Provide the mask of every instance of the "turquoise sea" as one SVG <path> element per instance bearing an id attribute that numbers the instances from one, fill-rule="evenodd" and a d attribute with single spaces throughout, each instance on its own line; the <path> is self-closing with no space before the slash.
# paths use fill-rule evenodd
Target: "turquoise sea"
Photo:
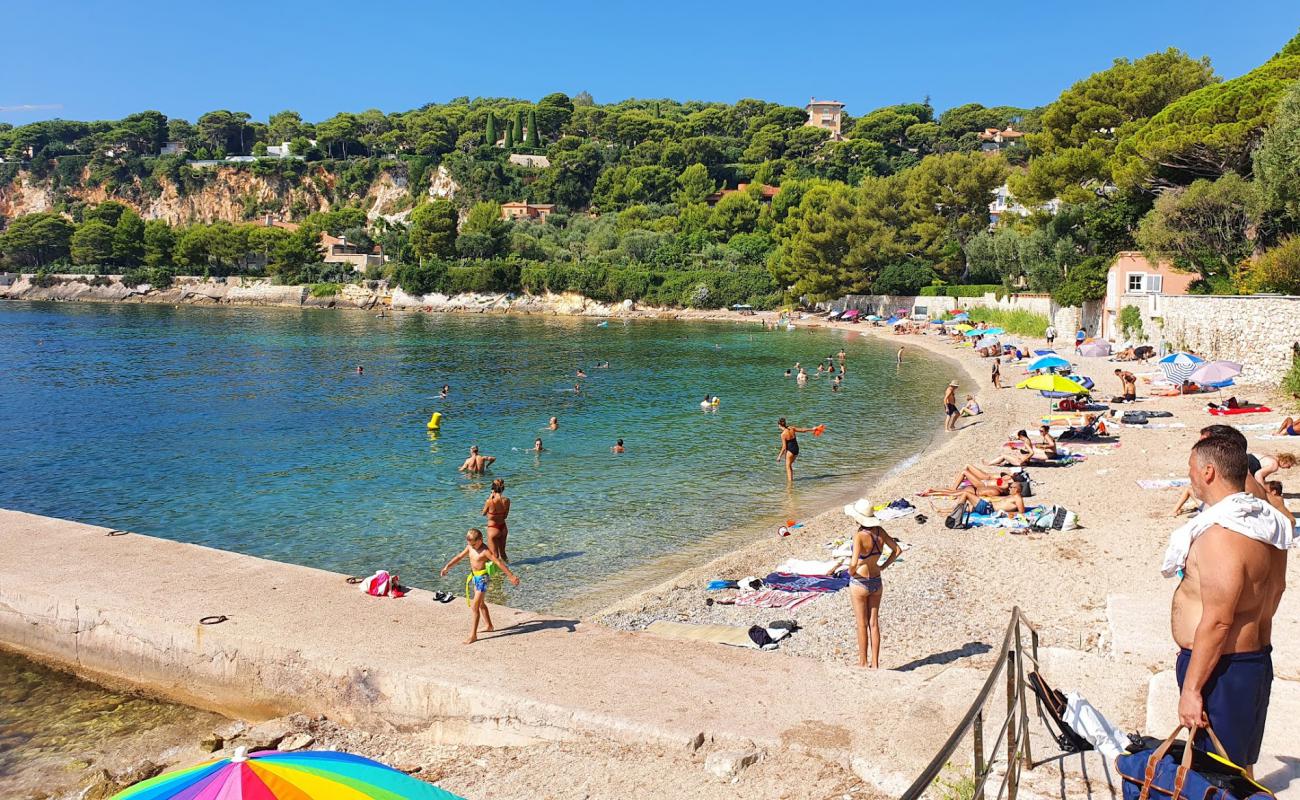
<path id="1" fill-rule="evenodd" d="M 520 607 L 544 608 L 579 596 L 598 583 L 685 550 L 706 555 L 725 546 L 719 534 L 741 528 L 773 532 L 781 520 L 803 518 L 863 489 L 863 476 L 882 472 L 925 446 L 940 423 L 938 400 L 953 368 L 918 354 L 897 366 L 893 348 L 850 332 L 762 330 L 759 325 L 638 320 L 598 327 L 596 319 L 408 314 L 379 318 L 370 312 L 7 302 L 0 306 L 0 412 L 6 433 L 0 452 L 0 507 L 84 521 L 358 575 L 386 567 L 414 586 L 460 590 L 463 569 L 441 580 L 435 571 L 463 545 L 465 531 L 484 522 L 479 513 L 492 477 L 504 478 L 511 503 L 509 553 L 524 583 L 494 598 Z M 801 426 L 827 425 L 823 437 L 804 436 L 792 491 L 776 461 L 779 416 Z M 782 373 L 797 361 L 811 367 L 844 346 L 849 373 L 839 394 L 824 377 L 801 389 Z M 497 460 L 486 477 L 468 477 L 456 471 L 473 443 Z M 425 425 L 434 410 L 444 414 L 441 434 L 430 435 Z M 722 397 L 715 412 L 699 408 L 706 393 Z M 625 439 L 626 454 L 610 452 L 617 438 Z M 557 432 L 545 429 L 552 415 L 560 418 Z M 539 436 L 546 452 L 530 451 Z"/>

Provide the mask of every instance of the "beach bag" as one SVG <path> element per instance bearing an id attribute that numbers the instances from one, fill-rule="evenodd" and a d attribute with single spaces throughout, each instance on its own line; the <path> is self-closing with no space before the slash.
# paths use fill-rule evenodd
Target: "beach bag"
<path id="1" fill-rule="evenodd" d="M 961 501 L 945 519 L 945 527 L 949 529 L 966 529 L 970 527 L 971 508 L 967 502 Z"/>
<path id="2" fill-rule="evenodd" d="M 1275 797 L 1271 792 L 1248 777 L 1243 769 L 1229 760 L 1221 743 L 1210 728 L 1205 729 L 1218 752 L 1214 755 L 1198 750 L 1175 738 L 1185 728 L 1180 725 L 1163 743 L 1145 736 L 1136 746 L 1141 749 L 1115 758 L 1116 771 L 1121 775 L 1124 800 L 1257 800 Z"/>
<path id="3" fill-rule="evenodd" d="M 1067 698 L 1063 693 L 1049 686 L 1038 672 L 1031 671 L 1027 677 L 1027 682 L 1038 698 L 1058 732 L 1054 737 L 1059 748 L 1065 753 L 1075 753 L 1094 749 L 1091 743 L 1085 739 L 1065 720 L 1064 715 L 1067 709 Z"/>
<path id="4" fill-rule="evenodd" d="M 400 588 L 399 577 L 395 574 L 391 574 L 384 570 L 379 570 L 371 576 L 362 580 L 358 587 L 362 592 L 372 596 L 381 596 L 402 597 L 406 592 Z"/>
<path id="5" fill-rule="evenodd" d="M 1011 477 L 1020 484 L 1020 487 L 1022 496 L 1027 498 L 1033 496 L 1032 485 L 1032 481 L 1028 473 L 1023 470 L 1011 474 Z"/>
<path id="6" fill-rule="evenodd" d="M 1140 412 L 1134 412 L 1130 411 L 1123 414 L 1120 420 L 1122 424 L 1129 425 L 1144 425 L 1148 422 L 1146 413 Z"/>

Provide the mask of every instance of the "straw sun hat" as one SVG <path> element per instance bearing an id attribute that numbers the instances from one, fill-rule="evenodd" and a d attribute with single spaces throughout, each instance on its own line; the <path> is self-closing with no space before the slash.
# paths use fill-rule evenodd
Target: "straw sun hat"
<path id="1" fill-rule="evenodd" d="M 865 527 L 881 527 L 883 522 L 874 516 L 873 502 L 866 498 L 861 498 L 856 501 L 843 507 L 844 514 Z"/>

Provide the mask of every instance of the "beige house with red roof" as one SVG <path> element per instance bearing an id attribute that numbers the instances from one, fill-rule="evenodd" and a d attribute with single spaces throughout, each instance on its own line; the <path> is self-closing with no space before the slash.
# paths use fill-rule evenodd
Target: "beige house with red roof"
<path id="1" fill-rule="evenodd" d="M 810 99 L 806 107 L 808 118 L 805 125 L 830 130 L 832 140 L 838 140 L 842 139 L 841 130 L 844 104 L 839 101 Z"/>
<path id="2" fill-rule="evenodd" d="M 732 189 L 723 189 L 710 195 L 706 199 L 707 203 L 711 206 L 715 205 L 725 196 L 736 193 L 749 191 L 751 184 L 747 183 L 738 183 L 736 188 Z M 759 202 L 765 204 L 769 204 L 776 195 L 780 193 L 780 187 L 776 187 L 760 184 L 759 187 Z"/>
<path id="3" fill-rule="evenodd" d="M 988 128 L 983 132 L 979 134 L 982 149 L 986 151 L 995 151 L 1021 143 L 1024 133 L 1013 129 L 1009 124 L 1003 131 L 996 128 Z"/>
<path id="4" fill-rule="evenodd" d="M 533 204 L 522 201 L 512 201 L 501 205 L 501 219 L 508 220 L 526 219 L 544 221 L 553 213 L 555 208 L 554 204 Z"/>
<path id="5" fill-rule="evenodd" d="M 342 263 L 351 264 L 354 270 L 360 272 L 373 265 L 381 265 L 387 261 L 381 246 L 376 243 L 370 251 L 366 251 L 354 244 L 348 242 L 346 237 L 335 237 L 323 231 L 320 236 L 320 245 L 323 252 L 322 263 Z M 297 223 L 284 221 L 268 214 L 262 223 L 267 227 L 274 227 L 290 231 L 298 231 L 301 226 Z"/>

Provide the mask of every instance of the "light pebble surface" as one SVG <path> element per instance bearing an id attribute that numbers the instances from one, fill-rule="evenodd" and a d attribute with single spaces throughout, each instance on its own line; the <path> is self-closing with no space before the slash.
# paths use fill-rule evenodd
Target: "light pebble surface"
<path id="1" fill-rule="evenodd" d="M 878 504 L 905 496 L 929 518 L 923 526 L 910 517 L 887 523 L 886 530 L 911 548 L 884 574 L 882 668 L 909 669 L 926 663 L 952 663 L 979 668 L 989 663 L 1011 609 L 1018 605 L 1040 628 L 1044 645 L 1087 651 L 1101 650 L 1107 633 L 1106 599 L 1112 592 L 1169 598 L 1174 586 L 1159 575 L 1159 565 L 1169 532 L 1182 522 L 1169 516 L 1179 491 L 1144 491 L 1135 484 L 1137 479 L 1186 475 L 1186 455 L 1202 426 L 1222 420 L 1204 412 L 1207 397 L 1155 398 L 1115 409 L 1171 410 L 1185 429 L 1116 428 L 1121 447 L 1067 467 L 1031 467 L 1035 502 L 1059 504 L 1078 512 L 1080 527 L 1074 531 L 1018 535 L 987 528 L 953 531 L 942 524 L 950 503 L 946 498 L 918 498 L 916 493 L 930 486 L 950 486 L 963 464 L 979 464 L 999 453 L 1010 432 L 1020 428 L 1035 429 L 1049 402 L 1036 392 L 1007 388 L 1023 378 L 1023 365 L 1003 365 L 1001 390 L 994 390 L 989 379 L 991 362 L 934 334 L 892 334 L 880 327 L 833 325 L 867 332 L 888 342 L 941 355 L 960 386 L 957 395 L 975 394 L 985 413 L 943 437 L 911 465 L 859 491 Z M 828 662 L 856 664 L 855 620 L 845 591 L 817 598 L 792 611 L 705 604 L 706 597 L 730 594 L 704 590 L 709 580 L 766 575 L 787 558 L 827 559 L 826 543 L 847 538 L 856 527 L 837 507 L 812 518 L 791 537 L 760 539 L 597 612 L 596 622 L 635 631 L 658 619 L 720 624 L 748 625 L 795 618 L 803 628 L 780 645 L 788 652 Z M 1120 392 L 1108 359 L 1074 357 L 1071 341 L 1059 349 L 1097 382 L 1098 399 Z M 1278 402 L 1270 389 L 1237 387 L 1239 397 Z M 795 472 L 815 467 L 816 443 L 805 445 Z M 1285 451 L 1285 443 L 1252 441 L 1253 452 Z M 935 408 L 935 427 L 942 428 L 941 397 L 916 399 Z M 1125 367 L 1140 373 L 1157 371 L 1153 361 Z M 916 369 L 934 369 L 934 359 L 913 362 Z M 1047 345 L 1012 336 L 1036 350 Z"/>

